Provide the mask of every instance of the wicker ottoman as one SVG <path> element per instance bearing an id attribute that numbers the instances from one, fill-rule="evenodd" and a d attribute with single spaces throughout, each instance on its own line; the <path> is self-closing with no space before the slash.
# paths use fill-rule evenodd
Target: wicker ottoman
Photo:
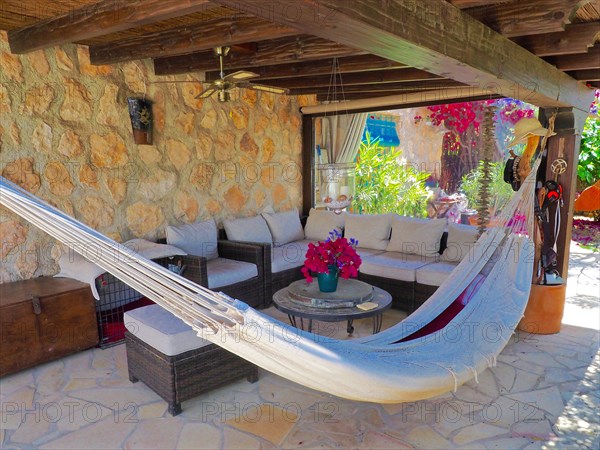
<path id="1" fill-rule="evenodd" d="M 258 381 L 258 367 L 218 346 L 198 337 L 192 329 L 177 317 L 157 305 L 152 305 L 125 312 L 124 319 L 127 329 L 125 340 L 130 381 L 135 383 L 140 380 L 169 403 L 168 411 L 174 416 L 181 412 L 181 402 L 245 376 L 252 383 Z"/>

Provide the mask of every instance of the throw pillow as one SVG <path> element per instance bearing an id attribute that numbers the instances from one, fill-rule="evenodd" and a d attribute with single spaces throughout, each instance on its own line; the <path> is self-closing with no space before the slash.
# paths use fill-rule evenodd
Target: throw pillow
<path id="1" fill-rule="evenodd" d="M 366 215 L 354 214 L 347 214 L 345 222 L 345 231 L 344 236 L 347 238 L 354 238 L 358 240 L 358 247 L 379 250 L 385 250 L 388 245 L 391 227 L 391 216 L 388 214 Z"/>
<path id="2" fill-rule="evenodd" d="M 336 214 L 334 212 L 325 210 L 317 210 L 311 207 L 304 231 L 304 236 L 306 240 L 320 241 L 324 241 L 328 238 L 331 231 L 336 230 L 341 233 L 343 232 L 346 213 Z"/>
<path id="3" fill-rule="evenodd" d="M 448 262 L 454 262 L 458 263 L 468 255 L 470 250 L 475 244 L 478 238 L 478 228 L 473 226 L 450 223 L 448 229 L 448 239 L 447 246 L 441 257 L 442 260 Z"/>
<path id="4" fill-rule="evenodd" d="M 227 240 L 272 244 L 273 240 L 267 224 L 261 215 L 253 217 L 236 219 L 225 220 L 223 223 L 227 236 Z"/>
<path id="5" fill-rule="evenodd" d="M 389 251 L 433 257 L 439 254 L 441 238 L 447 223 L 446 219 L 422 219 L 399 216 L 395 216 L 392 222 L 392 231 L 391 238 L 386 250 Z"/>
<path id="6" fill-rule="evenodd" d="M 294 210 L 285 212 L 273 213 L 263 212 L 262 216 L 268 225 L 273 241 L 275 245 L 282 245 L 287 243 L 304 239 L 304 232 L 300 220 L 298 210 L 294 209 Z"/>
<path id="7" fill-rule="evenodd" d="M 208 259 L 213 259 L 218 257 L 217 240 L 217 228 L 214 220 L 212 219 L 206 221 L 178 226 L 167 226 L 166 233 L 167 243 L 183 250 L 191 255 L 206 257 Z"/>

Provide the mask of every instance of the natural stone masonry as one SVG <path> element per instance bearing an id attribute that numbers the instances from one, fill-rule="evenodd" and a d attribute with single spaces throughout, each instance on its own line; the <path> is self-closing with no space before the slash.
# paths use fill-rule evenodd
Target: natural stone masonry
<path id="1" fill-rule="evenodd" d="M 135 237 L 157 238 L 164 236 L 165 225 L 187 223 L 214 217 L 219 223 L 225 218 L 255 214 L 270 204 L 279 210 L 301 206 L 301 178 L 284 178 L 283 169 L 301 163 L 301 122 L 298 110 L 301 105 L 314 103 L 314 97 L 294 98 L 245 90 L 237 91 L 231 103 L 221 104 L 214 99 L 195 99 L 204 87 L 196 75 L 155 77 L 149 61 L 130 62 L 111 66 L 92 66 L 86 46 L 67 45 L 20 55 L 10 54 L 6 33 L 0 30 L 0 174 L 107 235 L 126 240 Z M 57 264 L 45 247 L 53 245 L 53 240 L 44 233 L 22 222 L 4 208 L 0 208 L 0 242 L 12 242 L 4 251 L 0 275 L 0 282 L 42 275 L 52 275 L 58 271 Z M 134 145 L 126 97 L 145 97 L 153 102 L 153 146 Z M 16 223 L 24 237 L 16 238 L 6 230 L 14 228 Z M 41 253 L 38 258 L 21 256 L 31 248 Z M 260 177 L 263 169 L 272 171 L 272 178 Z"/>

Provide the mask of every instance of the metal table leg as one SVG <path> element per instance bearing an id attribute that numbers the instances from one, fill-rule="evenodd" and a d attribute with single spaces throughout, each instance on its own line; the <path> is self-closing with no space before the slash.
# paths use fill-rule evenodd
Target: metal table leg
<path id="1" fill-rule="evenodd" d="M 353 334 L 354 329 L 353 324 L 353 320 L 348 320 L 347 328 L 347 332 L 349 335 Z"/>

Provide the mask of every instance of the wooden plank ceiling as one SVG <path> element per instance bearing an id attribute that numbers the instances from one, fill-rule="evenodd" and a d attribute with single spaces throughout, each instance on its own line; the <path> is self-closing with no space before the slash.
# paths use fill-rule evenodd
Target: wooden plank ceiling
<path id="1" fill-rule="evenodd" d="M 281 0 L 275 2 L 227 0 L 38 0 L 34 2 L 19 0 L 1 0 L 0 5 L 0 29 L 7 30 L 12 53 L 24 53 L 56 45 L 75 43 L 89 46 L 92 64 L 110 64 L 152 57 L 156 76 L 203 71 L 206 82 L 219 78 L 218 63 L 211 48 L 221 45 L 233 46 L 225 62 L 225 71 L 248 70 L 260 75 L 251 82 L 290 89 L 291 94 L 316 94 L 321 101 L 374 97 L 468 85 L 493 85 L 505 96 L 511 82 L 516 96 L 541 105 L 564 106 L 568 104 L 583 109 L 589 95 L 585 86 L 600 88 L 600 0 L 428 0 L 424 2 L 401 0 Z M 331 82 L 334 57 L 336 61 L 336 82 Z"/>

